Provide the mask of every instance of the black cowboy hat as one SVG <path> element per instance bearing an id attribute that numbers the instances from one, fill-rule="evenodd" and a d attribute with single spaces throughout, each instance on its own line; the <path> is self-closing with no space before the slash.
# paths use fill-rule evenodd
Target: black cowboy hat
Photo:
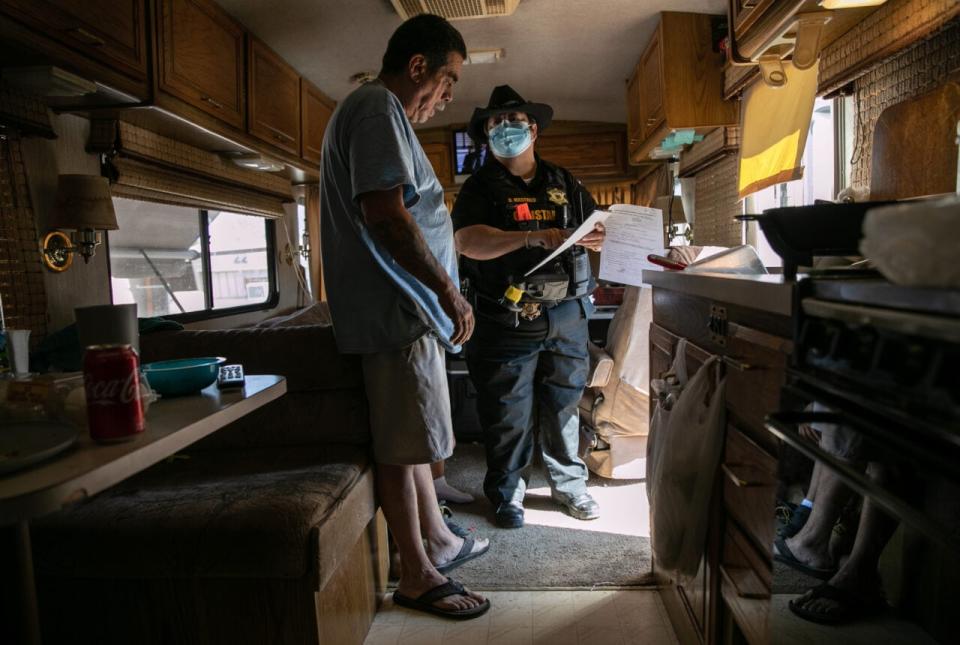
<path id="1" fill-rule="evenodd" d="M 482 143 L 487 141 L 485 126 L 486 121 L 489 117 L 506 112 L 524 112 L 534 119 L 540 132 L 550 124 L 553 114 L 553 108 L 545 104 L 528 102 L 508 85 L 501 85 L 494 88 L 492 92 L 486 108 L 475 108 L 468 129 L 468 133 L 475 142 Z"/>

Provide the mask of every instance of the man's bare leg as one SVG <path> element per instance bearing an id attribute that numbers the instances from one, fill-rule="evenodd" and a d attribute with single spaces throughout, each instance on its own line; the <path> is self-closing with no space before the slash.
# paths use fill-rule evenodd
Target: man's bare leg
<path id="1" fill-rule="evenodd" d="M 817 478 L 816 500 L 809 518 L 801 530 L 794 536 L 786 540 L 787 547 L 798 560 L 811 567 L 822 569 L 832 568 L 834 564 L 828 549 L 833 527 L 842 510 L 852 493 L 837 475 L 822 467 Z"/>
<path id="2" fill-rule="evenodd" d="M 430 464 L 430 471 L 437 499 L 460 504 L 474 502 L 473 496 L 460 490 L 455 488 L 446 481 L 445 474 L 445 461 L 441 460 Z"/>
<path id="3" fill-rule="evenodd" d="M 418 480 L 426 478 L 430 484 L 429 506 L 433 507 L 439 516 L 439 511 L 433 494 L 429 468 L 426 464 L 416 466 L 376 464 L 378 497 L 389 527 L 398 547 L 402 562 L 401 576 L 396 590 L 405 597 L 416 598 L 447 581 L 445 577 L 436 570 L 425 550 L 421 535 L 419 504 L 420 498 Z M 440 600 L 433 604 L 439 608 L 456 609 L 467 609 L 483 604 L 484 598 L 469 591 L 469 596 L 455 595 Z"/>
<path id="4" fill-rule="evenodd" d="M 414 477 L 416 482 L 421 534 L 426 543 L 426 552 L 434 564 L 442 564 L 448 562 L 457 556 L 463 544 L 463 539 L 453 534 L 444 522 L 436 498 L 431 468 L 416 466 Z M 488 539 L 475 538 L 474 550 L 479 550 L 487 545 Z"/>

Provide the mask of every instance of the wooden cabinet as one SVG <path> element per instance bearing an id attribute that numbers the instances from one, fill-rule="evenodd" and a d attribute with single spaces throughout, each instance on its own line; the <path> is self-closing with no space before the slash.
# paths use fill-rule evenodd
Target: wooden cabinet
<path id="1" fill-rule="evenodd" d="M 738 101 L 724 101 L 722 71 L 725 56 L 713 46 L 713 24 L 721 17 L 701 14 L 666 12 L 661 14 L 661 21 L 646 47 L 634 72 L 627 85 L 627 96 L 630 163 L 642 163 L 648 160 L 650 154 L 671 131 L 689 129 L 704 133 L 719 126 L 736 125 L 740 118 Z"/>
<path id="2" fill-rule="evenodd" d="M 674 577 L 672 588 L 663 591 L 664 601 L 681 642 L 727 643 L 737 634 L 753 645 L 768 642 L 769 601 L 772 582 L 771 544 L 774 538 L 774 512 L 777 483 L 778 447 L 763 428 L 764 415 L 779 409 L 779 394 L 791 350 L 789 317 L 654 286 L 653 324 L 650 331 L 650 378 L 659 378 L 671 368 L 679 339 L 687 338 L 686 365 L 691 376 L 711 354 L 723 357 L 726 375 L 725 396 L 726 429 L 724 447 L 709 512 L 709 528 L 701 565 L 696 577 Z M 683 634 L 696 636 L 684 640 Z"/>
<path id="3" fill-rule="evenodd" d="M 326 127 L 337 104 L 307 80 L 301 78 L 300 84 L 301 144 L 300 154 L 302 158 L 314 164 L 319 164 L 321 160 L 322 144 Z"/>
<path id="4" fill-rule="evenodd" d="M 145 0 L 0 0 L 0 10 L 30 27 L 44 32 L 46 36 L 95 61 L 105 64 L 134 79 L 146 80 L 148 64 L 145 10 Z"/>
<path id="5" fill-rule="evenodd" d="M 643 139 L 647 139 L 652 136 L 664 121 L 664 110 L 663 57 L 661 31 L 656 31 L 653 36 L 641 60 L 639 68 L 641 79 L 640 83 L 641 89 L 639 120 Z"/>
<path id="6" fill-rule="evenodd" d="M 248 132 L 261 140 L 295 155 L 300 155 L 300 121 L 301 117 L 300 78 L 295 69 L 288 64 L 259 40 L 251 36 L 249 40 L 248 57 Z"/>
<path id="7" fill-rule="evenodd" d="M 434 169 L 436 175 L 442 186 L 451 186 L 454 184 L 451 148 L 450 144 L 437 142 L 435 143 L 424 143 L 423 148 L 426 155 Z"/>
<path id="8" fill-rule="evenodd" d="M 158 10 L 158 51 L 157 72 L 158 88 L 236 128 L 243 129 L 245 110 L 244 40 L 245 32 L 242 26 L 210 0 L 160 0 Z"/>
<path id="9" fill-rule="evenodd" d="M 621 176 L 627 173 L 626 150 L 626 141 L 623 130 L 615 131 L 568 134 L 548 134 L 538 139 L 536 149 L 539 155 L 544 159 L 568 169 L 577 179 L 586 179 Z"/>
<path id="10" fill-rule="evenodd" d="M 640 144 L 643 139 L 643 134 L 640 124 L 640 84 L 639 63 L 626 84 L 627 120 L 627 140 L 628 150 L 632 151 Z"/>
<path id="11" fill-rule="evenodd" d="M 785 28 L 793 16 L 802 8 L 806 11 L 817 11 L 817 4 L 806 0 L 729 0 L 734 40 L 737 55 L 749 58 L 758 55 L 760 46 Z"/>

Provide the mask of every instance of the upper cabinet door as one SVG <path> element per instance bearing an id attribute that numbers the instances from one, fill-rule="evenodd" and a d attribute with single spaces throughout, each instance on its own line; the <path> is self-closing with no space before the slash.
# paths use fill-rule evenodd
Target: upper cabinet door
<path id="1" fill-rule="evenodd" d="M 662 70 L 662 42 L 659 28 L 654 34 L 640 62 L 640 73 L 642 78 L 641 107 L 641 121 L 640 125 L 645 139 L 664 121 L 663 89 Z"/>
<path id="2" fill-rule="evenodd" d="M 148 63 L 146 40 L 145 0 L 0 0 L 0 10 L 17 20 L 43 32 L 47 36 L 92 59 L 110 66 L 122 74 L 141 81 L 146 79 Z"/>
<path id="3" fill-rule="evenodd" d="M 641 83 L 640 83 L 642 76 L 638 65 L 635 69 L 633 74 L 628 81 L 626 87 L 627 111 L 627 129 L 628 147 L 631 152 L 643 141 L 643 130 L 641 126 L 640 101 Z"/>
<path id="4" fill-rule="evenodd" d="M 320 164 L 323 139 L 327 125 L 336 105 L 334 101 L 325 96 L 321 91 L 308 81 L 301 78 L 301 150 L 300 154 L 302 158 L 315 164 Z"/>
<path id="5" fill-rule="evenodd" d="M 249 107 L 248 116 L 248 132 L 260 139 L 295 155 L 300 155 L 300 77 L 294 69 L 259 40 L 251 36 L 248 60 Z"/>
<path id="6" fill-rule="evenodd" d="M 244 128 L 244 28 L 210 0 L 160 0 L 160 27 L 158 35 L 158 82 L 159 88 L 237 128 Z"/>

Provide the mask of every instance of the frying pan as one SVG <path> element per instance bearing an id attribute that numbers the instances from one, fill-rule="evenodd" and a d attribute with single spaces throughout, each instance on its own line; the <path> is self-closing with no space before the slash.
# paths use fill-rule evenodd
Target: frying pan
<path id="1" fill-rule="evenodd" d="M 798 266 L 812 266 L 814 256 L 836 256 L 859 255 L 859 242 L 862 236 L 862 222 L 868 210 L 896 202 L 888 201 L 832 203 L 827 202 L 806 206 L 768 209 L 759 215 L 743 215 L 736 218 L 741 221 L 757 221 L 771 247 L 783 259 L 783 272 L 786 280 L 796 280 Z"/>

